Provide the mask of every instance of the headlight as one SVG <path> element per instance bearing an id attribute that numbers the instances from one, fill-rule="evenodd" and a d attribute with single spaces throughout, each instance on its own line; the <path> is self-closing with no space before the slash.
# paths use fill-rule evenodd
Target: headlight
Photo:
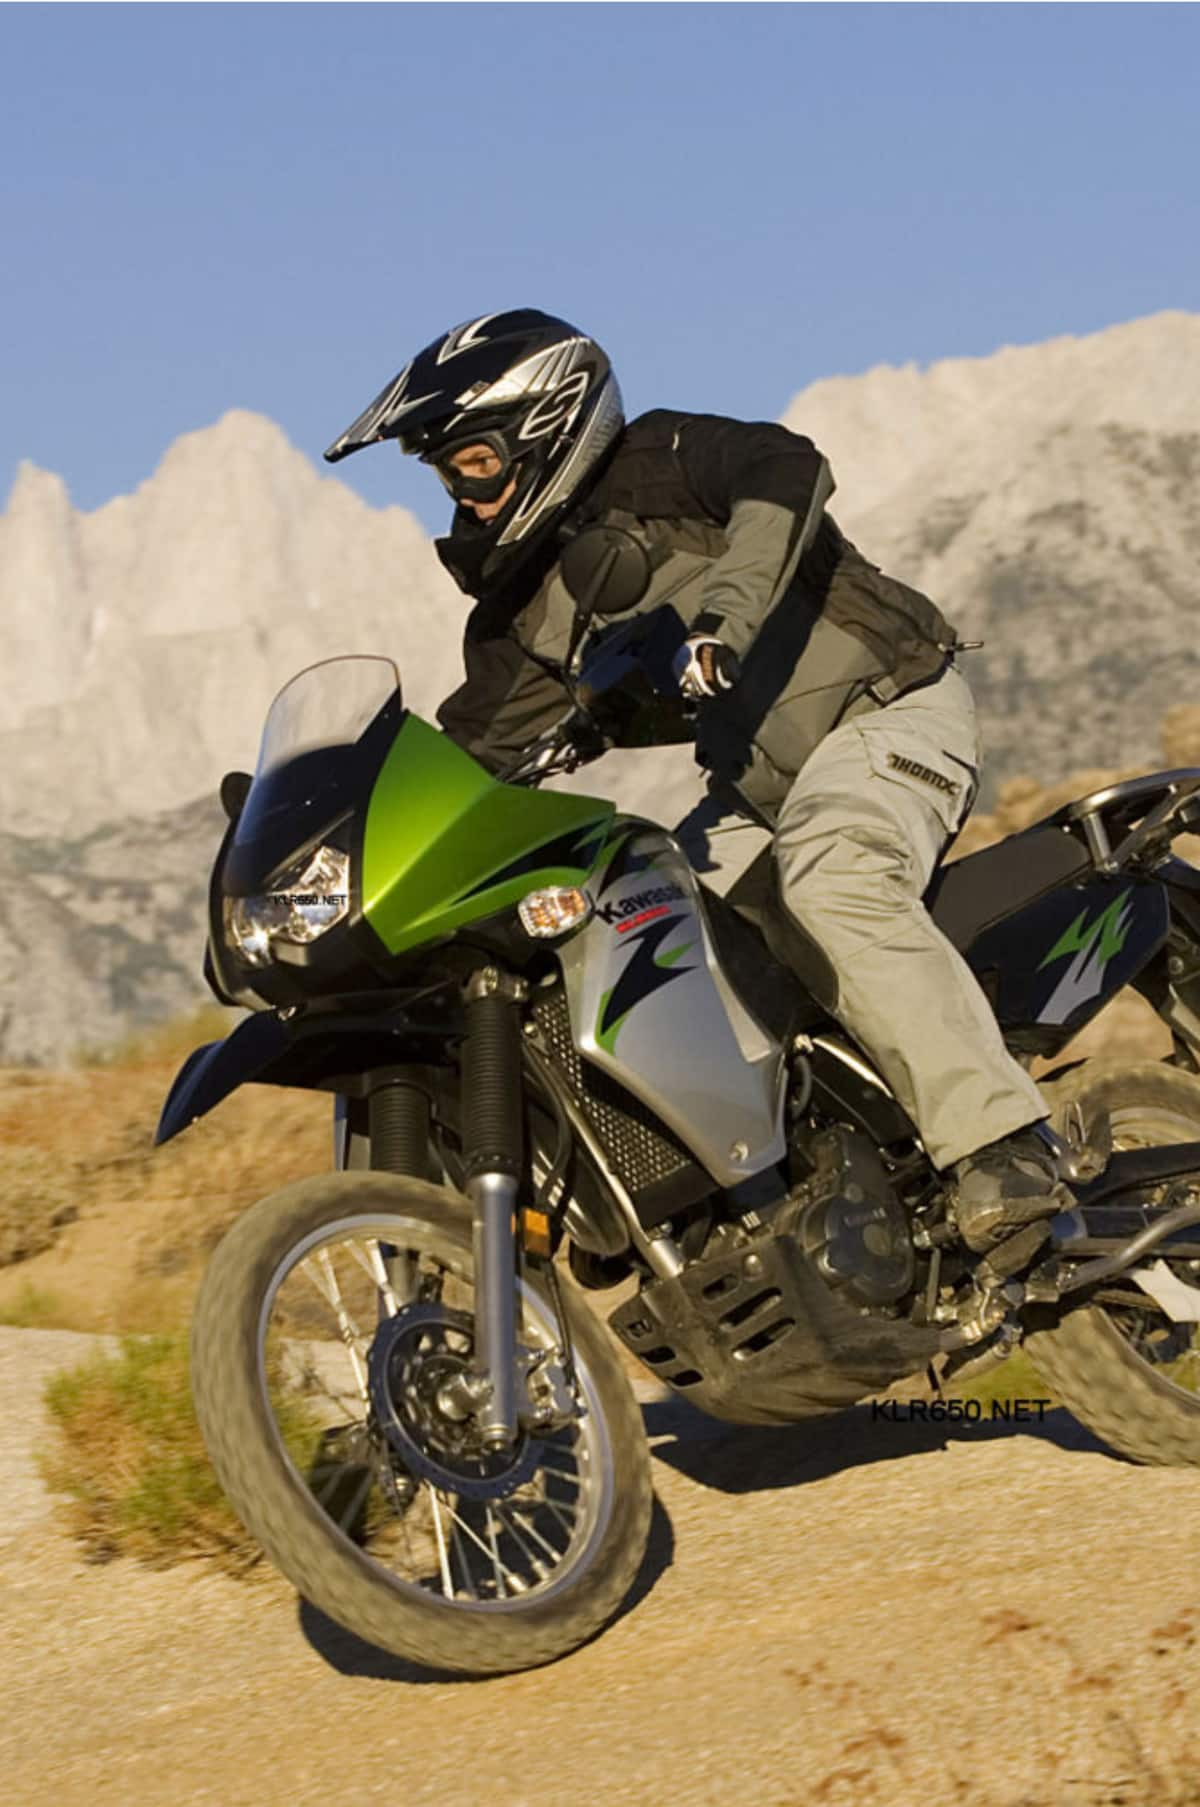
<path id="1" fill-rule="evenodd" d="M 529 893 L 518 905 L 519 918 L 527 934 L 533 938 L 549 938 L 560 935 L 577 926 L 589 917 L 593 908 L 592 902 L 586 893 L 575 887 L 549 887 Z"/>
<path id="2" fill-rule="evenodd" d="M 252 966 L 270 965 L 277 941 L 299 947 L 311 943 L 348 915 L 350 907 L 349 854 L 324 844 L 279 877 L 277 889 L 256 896 L 224 899 L 224 928 L 227 942 Z"/>

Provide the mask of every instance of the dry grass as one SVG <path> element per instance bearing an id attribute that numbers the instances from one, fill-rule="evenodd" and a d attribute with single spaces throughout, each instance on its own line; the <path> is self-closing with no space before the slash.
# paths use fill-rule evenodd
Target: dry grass
<path id="1" fill-rule="evenodd" d="M 57 1072 L 0 1071 L 0 1317 L 14 1310 L 27 1287 L 58 1302 L 57 1315 L 42 1320 L 66 1328 L 125 1332 L 170 1330 L 186 1322 L 200 1272 L 213 1245 L 254 1199 L 331 1165 L 331 1099 L 321 1094 L 250 1085 L 162 1148 L 154 1148 L 153 1134 L 171 1079 L 194 1046 L 228 1031 L 233 1013 L 215 1010 L 140 1036 L 93 1065 Z"/>
<path id="2" fill-rule="evenodd" d="M 185 1335 L 176 1335 L 123 1339 L 117 1354 L 95 1353 L 83 1363 L 52 1378 L 44 1394 L 54 1432 L 54 1445 L 42 1456 L 41 1469 L 48 1486 L 68 1499 L 64 1511 L 71 1531 L 93 1562 L 127 1554 L 159 1566 L 195 1557 L 211 1559 L 230 1572 L 247 1573 L 260 1559 L 258 1548 L 230 1509 L 210 1467 L 192 1407 Z"/>
<path id="3" fill-rule="evenodd" d="M 229 1506 L 209 1461 L 196 1418 L 191 1393 L 187 1332 L 123 1338 L 115 1352 L 97 1351 L 76 1366 L 52 1377 L 44 1392 L 53 1443 L 41 1453 L 40 1468 L 48 1487 L 65 1497 L 63 1511 L 69 1529 L 90 1561 L 104 1562 L 125 1555 L 157 1567 L 201 1558 L 238 1577 L 250 1574 L 262 1560 L 262 1552 Z M 307 1473 L 321 1457 L 322 1428 L 298 1399 L 273 1392 L 279 1428 L 298 1469 Z"/>
<path id="4" fill-rule="evenodd" d="M 0 1325 L 13 1328 L 36 1328 L 59 1327 L 63 1304 L 56 1295 L 26 1282 L 0 1308 Z"/>
<path id="5" fill-rule="evenodd" d="M 62 1229 L 79 1215 L 78 1190 L 72 1163 L 64 1163 L 46 1148 L 0 1140 L 0 1267 L 30 1259 L 53 1245 Z"/>

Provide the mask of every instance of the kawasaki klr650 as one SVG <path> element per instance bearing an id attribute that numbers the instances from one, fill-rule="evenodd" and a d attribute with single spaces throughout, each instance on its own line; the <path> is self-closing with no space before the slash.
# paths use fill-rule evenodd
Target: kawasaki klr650
<path id="1" fill-rule="evenodd" d="M 175 1080 L 157 1134 L 165 1142 L 247 1081 L 333 1093 L 337 1170 L 270 1194 L 243 1215 L 212 1256 L 193 1319 L 193 1385 L 202 1431 L 228 1498 L 272 1560 L 314 1604 L 376 1645 L 434 1667 L 483 1675 L 549 1662 L 597 1631 L 622 1604 L 644 1555 L 652 1504 L 647 1448 L 627 1356 L 700 1410 L 746 1425 L 802 1422 L 922 1378 L 938 1390 L 1022 1343 L 1075 1415 L 1140 1461 L 1200 1462 L 1196 1335 L 1200 1295 L 1200 873 L 1172 854 L 1172 837 L 1200 825 L 1200 770 L 1173 771 L 1108 787 L 937 873 L 928 907 L 977 972 L 1016 1057 L 1053 1056 L 1126 984 L 1138 987 L 1172 1031 L 1170 1061 L 1062 1069 L 1045 1080 L 1077 1206 L 976 1256 L 957 1237 L 945 1185 L 873 1062 L 821 1007 L 820 956 L 788 923 L 763 860 L 723 899 L 704 888 L 671 834 L 600 799 L 536 788 L 616 739 L 670 734 L 669 624 L 645 615 L 615 626 L 596 610 L 626 600 L 615 555 L 580 580 L 579 646 L 563 667 L 575 706 L 501 781 L 407 708 L 388 658 L 342 657 L 301 672 L 271 705 L 254 779 L 231 773 L 221 789 L 230 823 L 213 872 L 207 976 L 218 996 L 251 1012 L 225 1040 L 196 1050 Z M 621 1286 L 609 1319 L 627 1363 L 578 1289 Z"/>

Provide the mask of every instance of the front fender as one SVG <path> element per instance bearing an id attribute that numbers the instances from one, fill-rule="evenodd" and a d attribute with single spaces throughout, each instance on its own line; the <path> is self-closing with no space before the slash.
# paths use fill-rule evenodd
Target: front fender
<path id="1" fill-rule="evenodd" d="M 365 1012 L 344 1008 L 324 1008 L 285 1018 L 275 1011 L 255 1013 L 238 1025 L 224 1040 L 203 1045 L 190 1055 L 172 1083 L 156 1129 L 155 1145 L 161 1145 L 210 1111 L 242 1084 L 255 1083 L 357 1094 L 362 1076 L 380 1066 L 437 1061 L 446 1042 L 459 1029 L 454 1013 L 448 1010 L 444 1021 L 415 1021 L 401 1009 Z"/>

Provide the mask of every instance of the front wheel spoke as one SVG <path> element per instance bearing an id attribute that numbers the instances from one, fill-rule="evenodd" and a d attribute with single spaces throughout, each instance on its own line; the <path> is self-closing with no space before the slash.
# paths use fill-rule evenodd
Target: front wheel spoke
<path id="1" fill-rule="evenodd" d="M 453 1508 L 449 1508 L 454 1525 L 471 1541 L 495 1569 L 498 1586 L 501 1582 L 501 1573 L 507 1573 L 506 1568 L 500 1557 L 493 1537 L 489 1537 L 489 1542 L 485 1543 L 467 1521 L 460 1516 Z M 490 1533 L 491 1512 L 489 1506 L 487 1510 L 489 1529 Z"/>
<path id="2" fill-rule="evenodd" d="M 557 1479 L 564 1481 L 581 1489 L 583 1485 L 583 1477 L 576 1471 L 561 1468 L 547 1460 L 543 1456 L 540 1461 L 539 1466 Z"/>
<path id="3" fill-rule="evenodd" d="M 534 1572 L 541 1579 L 546 1579 L 550 1572 L 542 1558 L 524 1536 L 521 1525 L 505 1514 L 505 1505 L 497 1505 L 496 1515 L 502 1528 L 513 1540 L 522 1551 Z M 558 1553 L 550 1550 L 557 1564 Z M 530 1526 L 525 1526 L 524 1530 L 532 1530 Z"/>
<path id="4" fill-rule="evenodd" d="M 301 1264 L 301 1270 L 330 1306 L 336 1317 L 342 1342 L 346 1348 L 355 1376 L 356 1384 L 365 1403 L 368 1398 L 366 1371 L 357 1344 L 367 1340 L 350 1315 L 343 1298 L 328 1247 L 317 1250 L 316 1258 L 321 1278 L 311 1272 L 307 1261 Z"/>
<path id="5" fill-rule="evenodd" d="M 371 1239 L 365 1249 L 355 1240 L 348 1245 L 353 1257 L 375 1286 L 386 1308 L 386 1316 L 394 1316 L 399 1308 L 397 1299 L 380 1246 L 379 1239 Z"/>
<path id="6" fill-rule="evenodd" d="M 339 1528 L 347 1533 L 349 1525 L 355 1522 L 359 1512 L 365 1504 L 374 1483 L 375 1478 L 372 1470 L 367 1469 L 347 1506 L 338 1517 Z"/>
<path id="7" fill-rule="evenodd" d="M 469 1555 L 463 1542 L 460 1522 L 456 1513 L 451 1509 L 451 1539 L 463 1579 L 465 1590 L 470 1598 L 477 1600 L 479 1596 L 472 1576 Z"/>
<path id="8" fill-rule="evenodd" d="M 511 1513 L 520 1515 L 519 1521 L 524 1529 L 556 1564 L 561 1560 L 562 1552 L 554 1547 L 537 1529 L 535 1525 L 529 1522 L 526 1514 L 532 1508 L 519 1506 L 514 1502 L 510 1502 L 508 1508 Z"/>
<path id="9" fill-rule="evenodd" d="M 320 1463 L 311 1472 L 309 1476 L 310 1491 L 314 1500 L 323 1508 L 334 1493 L 340 1481 L 349 1471 L 359 1465 L 351 1456 L 346 1459 Z M 317 1476 L 325 1477 L 317 1485 Z"/>
<path id="10" fill-rule="evenodd" d="M 430 1484 L 427 1489 L 431 1502 L 433 1523 L 443 1590 L 446 1598 L 453 1599 L 454 1595 L 453 1580 L 449 1565 L 447 1548 L 437 1490 Z"/>
<path id="11" fill-rule="evenodd" d="M 576 1527 L 576 1521 L 575 1517 L 568 1518 L 556 1502 L 547 1495 L 540 1503 L 549 1511 L 568 1535 L 573 1537 Z"/>

